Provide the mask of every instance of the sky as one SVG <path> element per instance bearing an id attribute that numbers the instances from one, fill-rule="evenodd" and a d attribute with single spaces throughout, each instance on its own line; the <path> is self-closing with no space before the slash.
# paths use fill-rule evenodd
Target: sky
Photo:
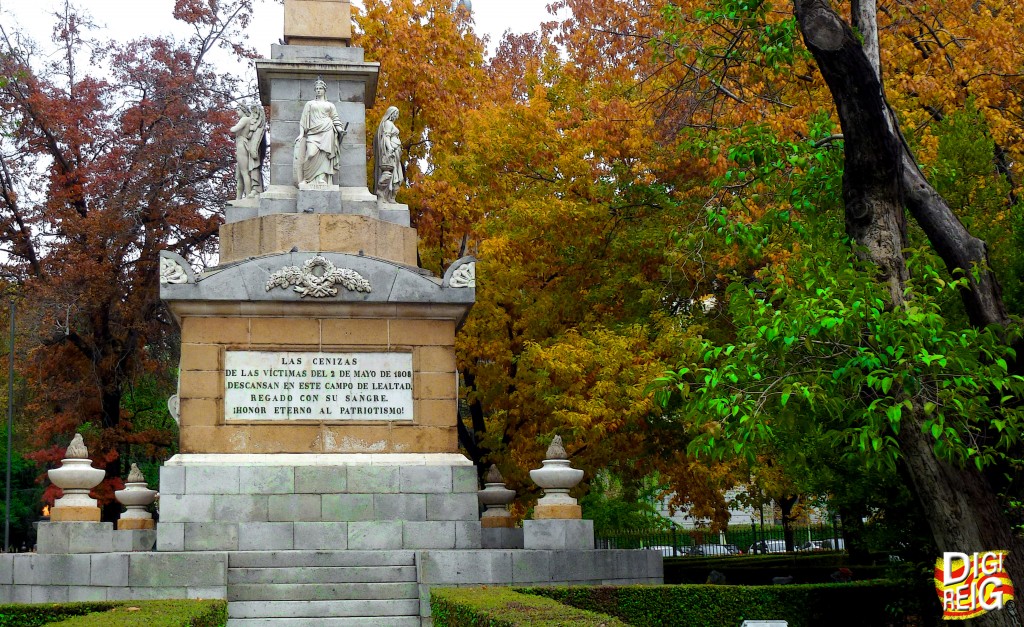
<path id="1" fill-rule="evenodd" d="M 87 8 L 96 24 L 108 28 L 106 36 L 118 40 L 126 40 L 142 35 L 159 34 L 175 21 L 170 15 L 174 0 L 77 0 L 76 4 Z M 520 33 L 538 30 L 541 22 L 553 19 L 544 8 L 550 0 L 472 0 L 476 33 L 490 35 L 489 51 L 493 51 L 504 30 Z M 48 41 L 52 12 L 63 4 L 63 0 L 0 0 L 0 21 L 5 27 L 15 25 L 25 30 L 39 42 Z M 256 0 L 254 21 L 249 30 L 249 44 L 262 54 L 269 55 L 271 43 L 276 43 L 283 33 L 283 5 L 272 0 Z M 181 29 L 174 34 L 185 35 L 188 31 Z"/>

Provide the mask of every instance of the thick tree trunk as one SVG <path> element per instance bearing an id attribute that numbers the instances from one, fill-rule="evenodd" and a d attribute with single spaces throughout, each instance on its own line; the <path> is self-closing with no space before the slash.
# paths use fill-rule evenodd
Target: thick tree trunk
<path id="1" fill-rule="evenodd" d="M 794 8 L 805 42 L 815 58 L 837 106 L 845 140 L 844 196 L 848 234 L 863 248 L 863 253 L 879 268 L 891 291 L 893 307 L 904 305 L 902 286 L 909 274 L 901 251 L 905 242 L 904 203 L 908 206 L 951 269 L 983 265 L 971 289 L 963 292 L 973 324 L 1003 323 L 1007 319 L 996 280 L 987 269 L 985 244 L 970 235 L 938 194 L 927 184 L 900 133 L 883 92 L 877 73 L 848 25 L 832 9 L 827 0 L 794 0 Z M 1007 568 L 1016 590 L 1024 590 L 1024 564 L 1020 548 L 1002 511 L 997 496 L 979 471 L 955 467 L 936 457 L 931 439 L 922 430 L 922 415 L 919 410 L 906 417 L 899 431 L 900 449 L 939 550 L 966 552 L 1006 549 L 1012 551 Z M 988 613 L 976 624 L 1020 627 L 1021 621 L 1015 608 Z"/>

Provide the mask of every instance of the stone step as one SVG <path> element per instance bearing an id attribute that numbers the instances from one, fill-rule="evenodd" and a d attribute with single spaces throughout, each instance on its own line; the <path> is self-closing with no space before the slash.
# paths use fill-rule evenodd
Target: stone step
<path id="1" fill-rule="evenodd" d="M 272 568 L 317 567 L 380 566 L 413 566 L 416 554 L 412 551 L 378 551 L 340 550 L 338 551 L 267 551 L 229 552 L 229 568 Z"/>
<path id="2" fill-rule="evenodd" d="M 420 611 L 418 599 L 394 599 L 390 600 L 341 600 L 319 601 L 244 601 L 228 602 L 228 618 L 296 618 L 317 619 L 341 617 L 368 617 L 364 625 L 379 625 L 381 617 L 405 616 L 418 618 Z"/>
<path id="3" fill-rule="evenodd" d="M 416 568 L 412 566 L 353 566 L 351 567 L 295 567 L 273 568 L 229 568 L 227 574 L 229 588 L 236 584 L 305 584 L 328 583 L 400 583 L 417 581 Z"/>
<path id="4" fill-rule="evenodd" d="M 328 584 L 323 583 L 309 584 L 232 584 L 228 590 L 228 601 L 253 601 L 266 600 L 270 601 L 341 600 L 374 599 L 378 600 L 395 599 L 418 599 L 418 585 L 414 582 L 397 583 L 350 583 Z"/>
<path id="5" fill-rule="evenodd" d="M 413 616 L 397 616 L 395 617 L 339 617 L 315 619 L 311 618 L 254 618 L 250 619 L 234 618 L 228 620 L 227 627 L 371 627 L 421 627 L 421 618 Z"/>

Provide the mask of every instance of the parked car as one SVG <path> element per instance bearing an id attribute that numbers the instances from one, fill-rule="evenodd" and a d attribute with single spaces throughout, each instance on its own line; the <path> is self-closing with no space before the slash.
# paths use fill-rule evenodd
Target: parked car
<path id="1" fill-rule="evenodd" d="M 844 539 L 840 538 L 838 539 L 826 539 L 822 541 L 822 549 L 828 551 L 841 551 L 845 550 L 845 546 Z"/>
<path id="2" fill-rule="evenodd" d="M 702 544 L 690 547 L 689 555 L 694 556 L 724 556 L 738 555 L 743 554 L 735 544 Z"/>
<path id="3" fill-rule="evenodd" d="M 748 554 L 759 554 L 782 553 L 786 552 L 785 540 L 762 540 L 751 545 L 748 549 Z"/>
<path id="4" fill-rule="evenodd" d="M 804 543 L 795 549 L 798 551 L 820 551 L 825 550 L 824 545 L 824 541 L 818 540 L 812 540 Z"/>
<path id="5" fill-rule="evenodd" d="M 689 554 L 688 551 L 691 547 L 685 546 L 681 546 L 674 548 L 672 546 L 664 545 L 655 545 L 646 547 L 646 550 L 658 550 L 664 557 L 685 556 Z"/>

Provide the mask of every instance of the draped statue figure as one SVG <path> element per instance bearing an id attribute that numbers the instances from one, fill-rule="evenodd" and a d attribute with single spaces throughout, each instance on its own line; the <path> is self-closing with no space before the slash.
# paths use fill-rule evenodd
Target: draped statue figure
<path id="1" fill-rule="evenodd" d="M 235 134 L 236 148 L 236 200 L 254 197 L 263 191 L 262 163 L 266 155 L 267 146 L 266 137 L 267 122 L 264 109 L 260 104 L 247 108 L 243 105 L 239 107 L 240 120 L 230 130 Z"/>
<path id="2" fill-rule="evenodd" d="M 374 192 L 381 201 L 395 204 L 397 191 L 404 181 L 404 171 L 401 159 L 401 142 L 398 129 L 394 122 L 398 118 L 399 110 L 394 106 L 390 106 L 386 111 L 379 125 L 374 142 L 374 169 L 373 174 Z"/>
<path id="3" fill-rule="evenodd" d="M 326 84 L 321 78 L 315 83 L 316 98 L 305 104 L 300 120 L 300 133 L 295 142 L 294 157 L 294 169 L 295 179 L 298 185 L 330 185 L 339 165 L 341 144 L 349 125 L 341 121 L 334 104 L 326 100 Z"/>

